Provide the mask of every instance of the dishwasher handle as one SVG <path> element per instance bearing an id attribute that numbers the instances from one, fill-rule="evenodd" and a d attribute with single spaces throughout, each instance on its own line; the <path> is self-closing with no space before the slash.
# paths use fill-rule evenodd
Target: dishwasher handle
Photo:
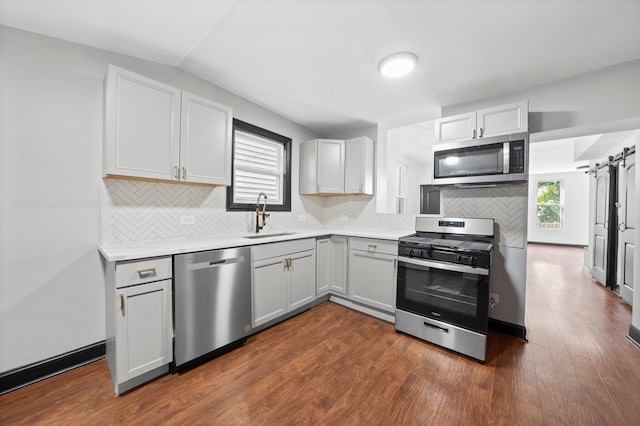
<path id="1" fill-rule="evenodd" d="M 190 271 L 205 269 L 240 263 L 245 263 L 245 256 L 239 256 L 237 257 L 230 258 L 201 262 L 193 263 L 187 265 L 187 270 Z"/>

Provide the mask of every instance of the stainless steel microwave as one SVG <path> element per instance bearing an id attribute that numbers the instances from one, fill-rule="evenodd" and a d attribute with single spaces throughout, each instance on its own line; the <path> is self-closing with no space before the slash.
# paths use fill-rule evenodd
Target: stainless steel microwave
<path id="1" fill-rule="evenodd" d="M 529 143 L 528 132 L 508 135 L 477 139 L 468 141 L 434 145 L 433 152 L 434 184 L 467 184 L 525 182 L 528 180 L 528 147 Z"/>

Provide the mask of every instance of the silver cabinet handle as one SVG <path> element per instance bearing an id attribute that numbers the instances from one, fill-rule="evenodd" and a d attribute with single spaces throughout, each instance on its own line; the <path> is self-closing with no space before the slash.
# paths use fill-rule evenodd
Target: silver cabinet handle
<path id="1" fill-rule="evenodd" d="M 187 172 L 186 167 L 182 167 L 182 176 L 183 180 L 186 180 L 187 176 Z"/>
<path id="2" fill-rule="evenodd" d="M 473 129 L 472 132 L 472 139 L 476 139 L 476 129 Z"/>
<path id="3" fill-rule="evenodd" d="M 175 166 L 174 169 L 174 175 L 176 179 L 179 179 L 179 173 L 178 166 Z"/>
<path id="4" fill-rule="evenodd" d="M 483 128 L 479 128 L 479 138 L 482 138 L 483 136 Z"/>

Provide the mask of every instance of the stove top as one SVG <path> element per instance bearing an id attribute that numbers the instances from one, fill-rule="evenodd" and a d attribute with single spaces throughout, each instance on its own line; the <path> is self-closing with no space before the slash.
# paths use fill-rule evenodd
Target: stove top
<path id="1" fill-rule="evenodd" d="M 454 238 L 448 238 L 444 239 L 440 238 L 433 238 L 415 235 L 413 236 L 405 237 L 400 240 L 400 244 L 409 245 L 415 247 L 428 249 L 427 248 L 450 250 L 462 252 L 490 252 L 494 246 L 491 242 L 467 241 Z"/>
<path id="2" fill-rule="evenodd" d="M 418 217 L 416 221 L 416 233 L 399 239 L 398 246 L 398 256 L 416 259 L 434 260 L 444 262 L 470 265 L 480 267 L 489 267 L 491 263 L 491 255 L 493 248 L 494 223 L 493 219 L 477 218 L 452 218 Z"/>

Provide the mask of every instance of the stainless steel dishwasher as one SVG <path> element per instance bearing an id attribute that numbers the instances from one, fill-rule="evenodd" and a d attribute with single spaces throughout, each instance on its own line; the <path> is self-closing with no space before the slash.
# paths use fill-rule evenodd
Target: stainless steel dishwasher
<path id="1" fill-rule="evenodd" d="M 177 255 L 174 258 L 174 357 L 175 369 L 179 371 L 215 355 L 220 352 L 232 349 L 243 344 L 251 329 L 251 247 L 243 247 Z"/>

